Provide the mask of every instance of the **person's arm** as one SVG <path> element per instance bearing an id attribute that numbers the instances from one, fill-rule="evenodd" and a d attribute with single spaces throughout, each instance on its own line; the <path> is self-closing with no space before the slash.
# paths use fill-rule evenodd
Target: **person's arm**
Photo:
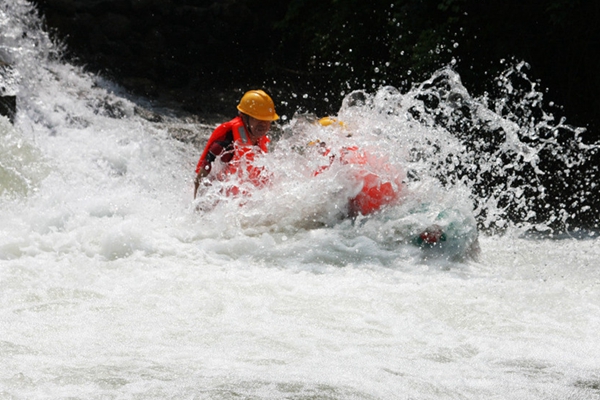
<path id="1" fill-rule="evenodd" d="M 212 163 L 225 152 L 233 150 L 233 141 L 234 139 L 228 123 L 224 123 L 217 127 L 212 133 L 196 167 L 196 172 L 197 174 L 194 180 L 194 199 L 197 197 L 200 184 L 203 178 L 208 176 L 212 168 Z M 225 158 L 224 161 L 229 163 L 229 159 Z"/>
<path id="2" fill-rule="evenodd" d="M 205 151 L 201 157 L 196 168 L 196 172 L 197 174 L 194 180 L 194 199 L 197 197 L 199 188 L 203 178 L 207 177 L 211 171 L 212 167 L 212 163 L 216 160 L 216 158 L 222 155 L 224 151 L 224 146 L 226 146 L 228 142 L 218 141 L 209 141 Z"/>
<path id="3" fill-rule="evenodd" d="M 198 188 L 199 188 L 201 180 L 208 175 L 209 171 L 208 169 L 202 168 L 197 174 L 194 180 L 194 200 L 197 196 Z"/>

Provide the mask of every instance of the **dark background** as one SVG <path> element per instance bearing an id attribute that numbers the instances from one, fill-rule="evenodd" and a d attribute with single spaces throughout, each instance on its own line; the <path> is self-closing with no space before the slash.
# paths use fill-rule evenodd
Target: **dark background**
<path id="1" fill-rule="evenodd" d="M 545 101 L 554 103 L 554 113 L 567 118 L 567 123 L 588 128 L 587 139 L 596 138 L 599 124 L 600 102 L 597 95 L 600 88 L 596 60 L 600 47 L 600 2 L 593 0 L 372 0 L 368 2 L 353 0 L 34 0 L 54 37 L 67 44 L 67 58 L 115 80 L 133 93 L 192 112 L 232 113 L 241 92 L 261 86 L 274 95 L 280 114 L 291 114 L 298 109 L 324 114 L 337 111 L 344 95 L 355 89 L 373 90 L 384 83 L 405 90 L 429 77 L 437 69 L 456 59 L 455 69 L 473 96 L 493 91 L 493 78 L 510 63 L 525 61 L 530 65 L 529 76 L 545 90 Z"/>

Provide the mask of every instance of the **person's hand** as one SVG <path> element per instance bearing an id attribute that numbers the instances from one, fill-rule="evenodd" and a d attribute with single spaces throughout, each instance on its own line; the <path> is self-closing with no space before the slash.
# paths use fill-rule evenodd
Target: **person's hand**
<path id="1" fill-rule="evenodd" d="M 208 172 L 204 170 L 201 170 L 196 176 L 194 180 L 194 200 L 199 195 L 198 191 L 201 186 L 205 187 L 211 184 L 208 180 L 204 179 L 208 174 Z"/>

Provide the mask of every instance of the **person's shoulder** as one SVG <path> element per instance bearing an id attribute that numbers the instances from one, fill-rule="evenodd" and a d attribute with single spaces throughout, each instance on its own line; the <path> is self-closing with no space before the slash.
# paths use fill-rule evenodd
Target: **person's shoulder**
<path id="1" fill-rule="evenodd" d="M 231 120 L 221 124 L 212 132 L 211 136 L 211 140 L 214 141 L 226 142 L 233 141 L 234 139 L 233 131 L 233 127 L 235 123 L 235 118 Z"/>
<path id="2" fill-rule="evenodd" d="M 222 123 L 215 128 L 213 132 L 213 136 L 216 134 L 220 135 L 224 135 L 227 131 L 231 131 L 233 126 L 235 122 L 235 118 L 231 120 L 226 122 Z"/>

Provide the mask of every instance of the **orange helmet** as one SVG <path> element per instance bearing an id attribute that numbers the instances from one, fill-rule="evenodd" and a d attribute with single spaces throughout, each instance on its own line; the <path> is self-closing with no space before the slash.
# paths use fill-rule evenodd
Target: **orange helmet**
<path id="1" fill-rule="evenodd" d="M 274 103 L 270 96 L 262 90 L 251 90 L 244 94 L 237 107 L 239 111 L 252 117 L 259 120 L 272 121 L 279 119 L 279 117 L 276 113 Z"/>

